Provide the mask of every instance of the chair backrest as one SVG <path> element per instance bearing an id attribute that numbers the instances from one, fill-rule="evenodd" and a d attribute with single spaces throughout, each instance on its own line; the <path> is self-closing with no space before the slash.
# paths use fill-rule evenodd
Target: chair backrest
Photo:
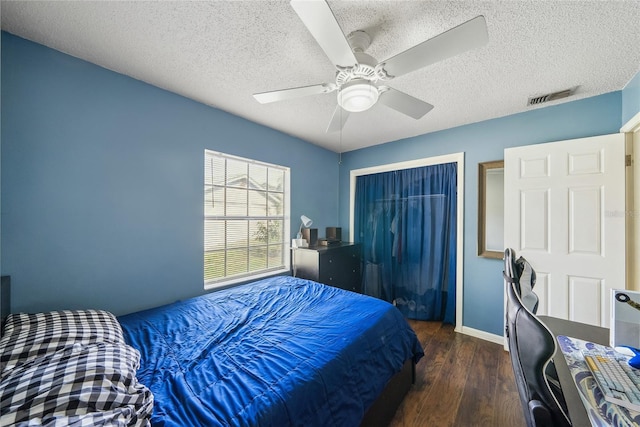
<path id="1" fill-rule="evenodd" d="M 554 336 L 544 324 L 524 305 L 515 282 L 509 282 L 507 286 L 507 333 L 511 360 L 526 421 L 528 427 L 555 426 L 567 427 L 571 425 L 568 416 L 552 391 L 545 372 L 555 353 L 556 347 Z M 505 276 L 510 275 L 505 271 Z"/>
<path id="2" fill-rule="evenodd" d="M 524 304 L 533 314 L 537 313 L 539 298 L 533 291 L 536 281 L 536 273 L 527 260 L 522 257 L 516 259 L 515 251 L 510 248 L 506 248 L 504 256 L 504 270 L 503 274 L 504 278 L 507 283 L 515 283 L 517 292 Z"/>

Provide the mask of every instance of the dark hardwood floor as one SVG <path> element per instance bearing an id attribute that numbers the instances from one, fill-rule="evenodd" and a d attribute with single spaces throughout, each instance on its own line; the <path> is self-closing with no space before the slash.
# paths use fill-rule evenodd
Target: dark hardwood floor
<path id="1" fill-rule="evenodd" d="M 459 426 L 524 427 L 525 423 L 508 353 L 500 345 L 477 338 L 453 332 L 453 325 L 444 325 L 439 322 L 413 321 L 409 320 L 425 350 L 425 355 L 416 366 L 416 381 L 397 411 L 390 427 Z"/>

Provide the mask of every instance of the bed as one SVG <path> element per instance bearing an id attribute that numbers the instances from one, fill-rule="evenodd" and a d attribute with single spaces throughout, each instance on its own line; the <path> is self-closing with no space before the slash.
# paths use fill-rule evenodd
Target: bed
<path id="1" fill-rule="evenodd" d="M 156 426 L 288 426 L 351 426 L 387 423 L 410 385 L 414 365 L 424 354 L 414 333 L 396 308 L 383 301 L 310 281 L 289 277 L 275 277 L 163 306 L 119 317 L 124 343 L 139 354 L 139 366 L 136 371 L 134 396 L 148 392 L 152 397 L 150 416 L 143 414 L 150 404 L 139 403 L 129 411 L 135 414 L 134 424 L 143 425 L 149 421 Z"/>

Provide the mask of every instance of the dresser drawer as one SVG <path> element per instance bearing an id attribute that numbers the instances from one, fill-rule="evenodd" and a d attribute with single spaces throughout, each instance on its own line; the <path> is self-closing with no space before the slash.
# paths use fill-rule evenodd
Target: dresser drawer
<path id="1" fill-rule="evenodd" d="M 314 280 L 329 285 L 356 292 L 361 292 L 362 287 L 361 283 L 360 248 L 360 244 L 344 244 L 338 246 L 315 248 L 308 248 L 296 250 L 294 257 L 294 266 L 298 277 Z"/>

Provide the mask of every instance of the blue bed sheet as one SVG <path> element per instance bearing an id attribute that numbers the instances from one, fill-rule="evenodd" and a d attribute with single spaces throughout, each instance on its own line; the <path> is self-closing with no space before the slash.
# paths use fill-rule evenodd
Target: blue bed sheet
<path id="1" fill-rule="evenodd" d="M 414 333 L 398 310 L 387 302 L 309 281 L 290 277 L 275 277 L 164 306 L 120 317 L 126 341 L 141 352 L 141 366 L 138 372 L 138 380 L 151 389 L 155 397 L 152 425 L 161 426 L 356 426 L 392 376 L 400 370 L 405 360 L 412 359 L 417 362 L 424 353 Z"/>

